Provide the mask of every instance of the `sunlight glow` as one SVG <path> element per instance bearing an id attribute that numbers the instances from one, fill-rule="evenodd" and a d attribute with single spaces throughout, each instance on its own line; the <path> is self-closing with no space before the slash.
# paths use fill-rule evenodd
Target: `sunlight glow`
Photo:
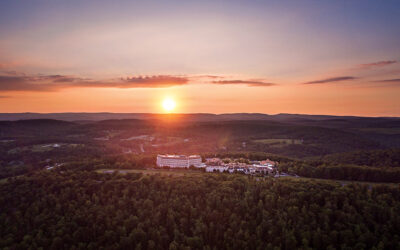
<path id="1" fill-rule="evenodd" d="M 169 98 L 165 98 L 162 103 L 163 109 L 167 112 L 171 112 L 175 109 L 176 105 L 176 103 L 173 99 Z"/>

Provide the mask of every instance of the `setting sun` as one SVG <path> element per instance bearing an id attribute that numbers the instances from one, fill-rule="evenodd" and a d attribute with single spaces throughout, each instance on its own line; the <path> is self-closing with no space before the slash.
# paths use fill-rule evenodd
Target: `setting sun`
<path id="1" fill-rule="evenodd" d="M 176 103 L 173 99 L 169 98 L 165 98 L 163 101 L 162 105 L 164 110 L 168 112 L 170 112 L 174 110 L 176 106 Z"/>

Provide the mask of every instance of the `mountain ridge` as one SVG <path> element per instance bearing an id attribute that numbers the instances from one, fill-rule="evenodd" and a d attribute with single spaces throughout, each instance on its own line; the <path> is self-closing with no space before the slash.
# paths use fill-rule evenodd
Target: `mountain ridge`
<path id="1" fill-rule="evenodd" d="M 230 120 L 265 120 L 286 121 L 303 119 L 308 120 L 318 121 L 334 119 L 377 119 L 400 120 L 400 117 L 376 117 L 354 116 L 317 115 L 303 114 L 292 114 L 284 113 L 274 114 L 252 113 L 224 113 L 220 114 L 206 113 L 186 113 L 168 114 L 146 113 L 124 113 L 102 112 L 73 112 L 51 113 L 35 113 L 27 112 L 25 113 L 0 113 L 0 121 L 8 121 L 35 119 L 52 119 L 68 121 L 97 121 L 115 119 L 156 119 L 162 117 L 171 117 L 169 116 L 182 117 L 194 121 L 207 121 Z"/>

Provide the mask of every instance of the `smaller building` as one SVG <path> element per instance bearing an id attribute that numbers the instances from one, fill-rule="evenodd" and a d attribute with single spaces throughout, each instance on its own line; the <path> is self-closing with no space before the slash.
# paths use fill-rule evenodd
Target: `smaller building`
<path id="1" fill-rule="evenodd" d="M 222 164 L 224 162 L 219 158 L 207 158 L 206 160 L 206 164 L 209 165 L 214 166 L 218 166 Z"/>
<path id="2" fill-rule="evenodd" d="M 205 169 L 206 172 L 221 172 L 221 173 L 228 170 L 228 167 L 226 166 L 207 166 Z"/>
<path id="3" fill-rule="evenodd" d="M 268 160 L 261 161 L 260 164 L 261 165 L 272 167 L 276 167 L 277 166 L 277 162 L 267 159 Z"/>
<path id="4" fill-rule="evenodd" d="M 274 170 L 275 169 L 271 166 L 265 165 L 254 165 L 255 172 L 267 174 L 268 173 L 272 173 Z"/>

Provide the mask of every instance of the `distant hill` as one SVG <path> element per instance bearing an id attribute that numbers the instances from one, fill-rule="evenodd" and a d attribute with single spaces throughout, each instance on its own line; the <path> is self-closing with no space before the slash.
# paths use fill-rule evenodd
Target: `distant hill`
<path id="1" fill-rule="evenodd" d="M 165 117 L 174 117 L 183 118 L 188 121 L 211 121 L 244 120 L 264 120 L 288 122 L 301 123 L 311 123 L 317 121 L 330 121 L 328 120 L 336 121 L 337 123 L 349 121 L 358 121 L 363 122 L 375 120 L 377 121 L 388 120 L 395 120 L 400 121 L 400 118 L 382 117 L 373 118 L 373 117 L 338 116 L 322 115 L 287 114 L 281 114 L 271 115 L 259 113 L 242 113 L 220 114 L 203 113 L 183 114 L 163 114 L 141 113 L 112 113 L 102 112 L 100 113 L 0 113 L 0 121 L 11 120 L 11 121 L 33 119 L 53 119 L 67 121 L 96 121 L 116 119 L 159 119 Z"/>
<path id="2" fill-rule="evenodd" d="M 44 141 L 49 141 L 92 144 L 100 142 L 92 138 L 106 138 L 110 148 L 127 147 L 129 143 L 124 141 L 124 145 L 119 145 L 121 139 L 139 135 L 157 135 L 161 141 L 153 144 L 164 144 L 172 138 L 190 138 L 191 149 L 185 142 L 181 146 L 174 145 L 174 150 L 182 152 L 205 152 L 223 150 L 238 151 L 266 152 L 298 158 L 348 152 L 356 150 L 370 150 L 396 148 L 400 148 L 400 118 L 338 117 L 332 116 L 317 116 L 281 114 L 277 115 L 255 114 L 175 114 L 171 115 L 157 114 L 75 113 L 67 114 L 47 114 L 76 120 L 72 121 L 49 119 L 39 119 L 4 121 L 0 121 L 0 140 L 17 139 L 37 143 Z M 155 147 L 151 145 L 145 152 L 163 150 L 159 146 Z M 117 117 L 112 119 L 98 120 L 90 120 L 110 117 L 109 116 Z M 138 118 L 121 118 L 120 116 L 135 116 Z M 262 142 L 271 139 L 276 142 Z M 25 114 L 18 114 L 21 118 Z M 46 114 L 38 114 L 45 117 Z"/>
<path id="3" fill-rule="evenodd" d="M 33 119 L 29 120 L 7 121 L 0 121 L 0 137 L 14 136 L 18 135 L 19 136 L 30 135 L 34 134 L 37 135 L 44 134 L 48 135 L 52 134 L 57 135 L 68 130 L 77 126 L 77 124 L 70 122 L 58 120 L 48 119 Z"/>
<path id="4" fill-rule="evenodd" d="M 113 119 L 148 119 L 153 115 L 151 114 L 129 113 L 0 113 L 0 120 L 10 120 L 15 121 L 15 120 L 38 119 L 51 119 L 67 121 L 97 121 Z"/>
<path id="5" fill-rule="evenodd" d="M 22 129 L 30 127 L 51 128 L 60 127 L 64 127 L 68 126 L 75 125 L 73 122 L 69 122 L 60 120 L 48 119 L 30 119 L 26 120 L 8 121 L 0 121 L 0 128 L 9 128 L 14 127 L 20 129 Z"/>

